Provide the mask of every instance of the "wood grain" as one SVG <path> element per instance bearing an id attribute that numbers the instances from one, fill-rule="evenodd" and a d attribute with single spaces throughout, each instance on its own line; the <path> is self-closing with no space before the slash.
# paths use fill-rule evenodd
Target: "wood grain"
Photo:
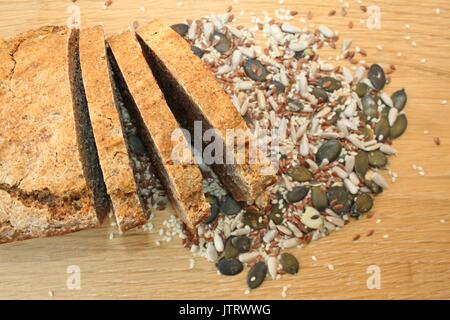
<path id="1" fill-rule="evenodd" d="M 190 254 L 178 240 L 156 246 L 157 234 L 136 231 L 108 240 L 112 228 L 106 225 L 100 229 L 56 238 L 32 240 L 0 246 L 0 298 L 26 298 L 47 299 L 49 290 L 55 291 L 53 299 L 80 298 L 133 298 L 280 299 L 282 287 L 290 284 L 287 299 L 330 299 L 345 298 L 372 299 L 431 298 L 450 299 L 450 104 L 442 105 L 441 101 L 450 98 L 450 2 L 443 0 L 410 0 L 370 1 L 382 8 L 382 30 L 371 30 L 359 22 L 368 16 L 360 10 L 356 1 L 349 1 L 348 16 L 340 17 L 340 1 L 323 2 L 286 0 L 283 7 L 299 11 L 296 22 L 310 10 L 313 14 L 312 24 L 324 23 L 341 31 L 341 37 L 351 37 L 355 44 L 368 52 L 367 62 L 392 63 L 397 67 L 389 92 L 405 86 L 409 97 L 407 111 L 410 124 L 407 133 L 394 144 L 401 154 L 391 160 L 391 168 L 400 175 L 398 181 L 377 198 L 374 217 L 355 222 L 330 236 L 301 249 L 291 251 L 301 260 L 301 270 L 298 276 L 286 276 L 278 281 L 266 281 L 261 288 L 245 295 L 245 273 L 233 278 L 218 276 L 213 265 L 197 257 L 194 269 L 189 269 Z M 223 12 L 232 1 L 208 0 L 185 0 L 179 8 L 176 1 L 115 0 L 107 10 L 102 9 L 102 1 L 80 0 L 83 27 L 103 22 L 109 33 L 124 29 L 135 20 L 142 22 L 154 17 L 160 17 L 169 23 L 199 17 L 212 11 Z M 20 0 L 10 1 L 0 0 L 0 36 L 7 36 L 45 24 L 64 24 L 67 18 L 66 8 L 70 2 L 49 0 L 31 1 Z M 280 6 L 277 0 L 250 1 L 240 0 L 240 4 L 234 6 L 240 24 L 250 23 L 249 12 L 253 10 L 260 15 L 263 9 L 272 14 Z M 69 290 L 66 286 L 67 275 L 66 270 L 69 265 L 78 265 L 81 269 L 81 290 Z M 381 268 L 381 290 L 369 290 L 366 285 L 368 277 L 366 270 L 372 264 Z M 155 223 L 156 230 L 171 213 L 170 211 L 158 213 Z M 427 174 L 422 177 L 411 167 L 415 164 L 422 166 Z M 339 12 L 335 17 L 328 18 L 328 11 L 335 9 Z M 433 137 L 441 137 L 441 147 L 433 143 Z M 351 19 L 355 27 L 351 30 L 346 26 Z M 351 241 L 356 234 L 362 235 L 359 241 Z M 328 270 L 326 264 L 334 264 L 335 270 Z M 370 237 L 365 236 L 372 229 L 376 232 Z M 383 46 L 382 52 L 376 49 L 377 44 Z M 435 14 L 436 7 L 441 9 L 440 15 Z M 312 261 L 311 255 L 317 256 L 317 262 Z M 428 59 L 426 63 L 419 63 L 422 58 Z M 418 44 L 416 48 L 411 45 L 412 40 Z M 404 39 L 408 34 L 413 40 Z"/>

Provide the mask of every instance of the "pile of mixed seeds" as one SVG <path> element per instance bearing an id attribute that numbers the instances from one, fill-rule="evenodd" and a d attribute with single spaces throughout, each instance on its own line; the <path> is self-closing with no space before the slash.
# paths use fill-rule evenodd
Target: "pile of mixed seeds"
<path id="1" fill-rule="evenodd" d="M 240 274 L 246 264 L 250 268 L 247 278 L 248 287 L 253 290 L 263 282 L 268 274 L 275 280 L 285 273 L 294 274 L 299 271 L 299 263 L 296 257 L 282 250 L 304 245 L 344 226 L 351 217 L 359 218 L 370 211 L 373 205 L 373 197 L 389 186 L 379 169 L 388 169 L 388 156 L 397 154 L 390 142 L 405 132 L 408 121 L 403 111 L 407 101 L 406 91 L 400 90 L 390 95 L 384 90 L 393 68 L 386 73 L 379 64 L 368 65 L 354 61 L 354 55 L 364 50 L 351 51 L 351 40 L 345 39 L 336 61 L 349 60 L 349 67 L 334 65 L 330 59 L 322 60 L 317 53 L 324 46 L 335 48 L 340 36 L 324 25 L 313 31 L 286 23 L 278 23 L 266 15 L 263 19 L 255 19 L 256 24 L 251 29 L 233 25 L 231 11 L 171 26 L 192 45 L 192 51 L 208 65 L 231 98 L 234 104 L 256 136 L 263 129 L 277 129 L 279 162 L 278 181 L 266 191 L 272 203 L 264 210 L 255 205 L 238 203 L 228 196 L 211 172 L 205 182 L 205 193 L 209 195 L 212 203 L 212 215 L 206 222 L 198 227 L 197 234 L 184 240 L 192 252 L 216 263 L 219 272 L 224 275 Z M 267 47 L 259 46 L 256 33 L 262 33 L 267 41 Z M 393 182 L 398 177 L 389 169 Z"/>

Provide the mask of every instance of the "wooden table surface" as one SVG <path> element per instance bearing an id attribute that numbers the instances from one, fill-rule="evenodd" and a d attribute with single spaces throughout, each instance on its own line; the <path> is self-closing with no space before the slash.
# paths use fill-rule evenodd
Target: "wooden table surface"
<path id="1" fill-rule="evenodd" d="M 300 24 L 310 10 L 313 14 L 312 23 L 318 25 L 323 23 L 340 30 L 342 37 L 351 37 L 356 45 L 368 51 L 367 63 L 395 64 L 397 68 L 389 92 L 405 86 L 409 97 L 407 112 L 410 124 L 407 133 L 394 143 L 400 154 L 391 160 L 392 170 L 398 173 L 399 178 L 386 192 L 377 198 L 373 217 L 354 222 L 328 237 L 303 248 L 291 251 L 300 259 L 301 271 L 297 276 L 286 276 L 278 281 L 267 280 L 262 287 L 245 295 L 245 272 L 233 278 L 218 276 L 213 265 L 198 257 L 194 269 L 189 268 L 190 253 L 176 240 L 156 247 L 157 232 L 133 231 L 109 241 L 110 228 L 107 223 L 103 228 L 55 238 L 31 240 L 0 246 L 0 298 L 26 298 L 49 299 L 133 298 L 280 299 L 283 286 L 290 285 L 286 299 L 356 298 L 361 299 L 450 298 L 450 105 L 442 102 L 450 97 L 450 2 L 446 0 L 416 0 L 364 1 L 365 5 L 373 4 L 381 7 L 381 30 L 370 30 L 360 21 L 369 15 L 361 11 L 357 1 L 349 0 L 348 16 L 339 15 L 342 3 L 337 0 L 321 4 L 317 1 L 286 0 L 281 6 L 277 0 L 241 0 L 233 6 L 239 23 L 249 24 L 251 10 L 260 16 L 263 9 L 273 15 L 276 9 L 282 7 L 300 11 L 293 23 Z M 105 11 L 102 0 L 79 0 L 83 27 L 103 22 L 109 33 L 122 30 L 134 21 L 144 22 L 154 17 L 160 17 L 169 23 L 200 17 L 211 12 L 223 12 L 234 1 L 212 0 L 179 0 L 117 0 Z M 53 0 L 0 0 L 0 36 L 8 36 L 45 24 L 65 24 L 68 15 L 65 10 L 71 1 Z M 67 268 L 71 265 L 79 266 L 81 273 L 81 290 L 67 289 Z M 381 289 L 367 289 L 368 267 L 374 265 L 380 267 Z M 155 222 L 156 230 L 170 214 L 170 210 L 158 213 Z M 412 165 L 422 166 L 426 174 L 421 177 Z M 335 8 L 339 14 L 328 18 L 328 12 Z M 434 137 L 440 137 L 441 145 L 435 146 Z M 347 26 L 350 20 L 355 24 L 351 31 Z M 359 241 L 351 241 L 358 234 L 362 235 Z M 372 229 L 376 232 L 370 237 L 365 236 Z M 334 270 L 328 270 L 327 264 L 333 264 Z"/>

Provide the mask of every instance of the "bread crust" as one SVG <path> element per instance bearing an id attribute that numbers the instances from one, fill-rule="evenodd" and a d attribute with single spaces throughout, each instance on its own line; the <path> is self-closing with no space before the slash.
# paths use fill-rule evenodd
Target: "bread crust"
<path id="1" fill-rule="evenodd" d="M 104 179 L 113 207 L 117 223 L 122 232 L 146 223 L 148 215 L 142 208 L 137 193 L 137 187 L 132 171 L 118 112 L 115 105 L 107 61 L 103 26 L 98 26 L 91 28 L 83 29 L 80 34 L 80 60 L 84 86 L 89 108 L 90 117 Z"/>
<path id="2" fill-rule="evenodd" d="M 193 109 L 185 111 L 191 113 L 196 112 L 200 113 L 204 124 L 209 128 L 215 128 L 220 134 L 222 141 L 226 141 L 227 130 L 248 132 L 248 128 L 241 116 L 231 102 L 229 97 L 220 85 L 213 74 L 199 58 L 193 54 L 188 43 L 167 25 L 158 20 L 154 20 L 142 28 L 137 30 L 138 34 L 148 46 L 153 53 L 159 60 L 165 70 L 162 72 L 168 72 L 176 80 L 178 85 L 189 98 Z M 270 163 L 260 152 L 258 159 L 251 163 L 247 158 L 243 164 L 234 160 L 234 164 L 217 165 L 213 167 L 224 185 L 232 194 L 237 201 L 253 201 L 261 195 L 268 184 L 276 180 L 274 175 L 266 172 L 275 173 Z"/>
<path id="3" fill-rule="evenodd" d="M 173 148 L 180 146 L 179 142 L 171 140 L 172 134 L 175 130 L 180 129 L 166 102 L 150 69 L 147 64 L 140 47 L 133 32 L 129 31 L 107 39 L 138 110 L 141 120 L 148 131 L 150 148 L 154 153 L 152 157 L 161 174 L 161 178 L 167 189 L 178 214 L 188 228 L 192 229 L 209 215 L 210 210 L 203 193 L 202 175 L 195 164 L 185 164 L 174 163 L 172 157 Z"/>
<path id="4" fill-rule="evenodd" d="M 27 32 L 11 39 L 0 41 L 0 117 L 2 124 L 0 131 L 0 243 L 42 236 L 57 235 L 97 226 L 99 223 L 93 207 L 93 198 L 84 178 L 78 150 L 68 71 L 68 55 L 67 48 L 68 30 L 64 27 L 47 26 L 36 30 Z"/>

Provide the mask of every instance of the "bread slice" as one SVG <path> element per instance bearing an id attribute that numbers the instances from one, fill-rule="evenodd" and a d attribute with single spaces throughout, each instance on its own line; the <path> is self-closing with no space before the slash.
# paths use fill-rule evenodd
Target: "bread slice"
<path id="1" fill-rule="evenodd" d="M 198 57 L 193 54 L 188 43 L 168 26 L 156 20 L 148 24 L 137 31 L 140 41 L 149 63 L 160 85 L 173 112 L 182 125 L 192 131 L 194 121 L 202 121 L 203 130 L 214 129 L 220 136 L 220 140 L 224 148 L 224 155 L 232 157 L 232 161 L 226 161 L 225 156 L 221 164 L 216 162 L 212 167 L 224 185 L 237 201 L 254 201 L 274 179 L 274 171 L 270 162 L 260 153 L 254 161 L 250 161 L 248 156 L 243 162 L 237 161 L 236 153 L 230 150 L 230 144 L 226 143 L 227 130 L 249 133 L 245 122 L 232 104 L 228 96 L 213 75 Z M 236 152 L 236 146 L 231 145 Z"/>
<path id="2" fill-rule="evenodd" d="M 86 100 L 98 152 L 99 159 L 107 190 L 111 200 L 117 223 L 122 232 L 132 228 L 146 223 L 148 216 L 148 211 L 142 208 L 138 195 L 138 189 L 134 177 L 118 112 L 115 105 L 108 66 L 103 27 L 88 28 L 81 31 L 79 48 L 82 77 Z"/>
<path id="3" fill-rule="evenodd" d="M 82 164 L 78 147 L 69 76 L 68 38 L 69 32 L 65 27 L 44 27 L 35 31 L 31 31 L 6 41 L 1 41 L 0 50 L 0 120 L 2 124 L 0 130 L 0 243 L 42 236 L 59 235 L 79 230 L 98 226 L 99 222 L 94 207 L 94 197 L 84 177 Z"/>
<path id="4" fill-rule="evenodd" d="M 112 52 L 110 58 L 113 73 L 115 73 L 118 86 L 121 90 L 127 102 L 126 106 L 130 114 L 135 120 L 144 143 L 149 151 L 160 175 L 162 181 L 166 187 L 177 213 L 189 229 L 192 229 L 209 215 L 210 208 L 203 193 L 203 181 L 200 171 L 194 163 L 179 163 L 172 158 L 173 148 L 185 148 L 184 154 L 191 152 L 184 138 L 172 141 L 172 134 L 180 130 L 179 126 L 166 103 L 155 79 L 147 64 L 140 47 L 133 32 L 129 31 L 109 38 L 108 42 Z"/>

